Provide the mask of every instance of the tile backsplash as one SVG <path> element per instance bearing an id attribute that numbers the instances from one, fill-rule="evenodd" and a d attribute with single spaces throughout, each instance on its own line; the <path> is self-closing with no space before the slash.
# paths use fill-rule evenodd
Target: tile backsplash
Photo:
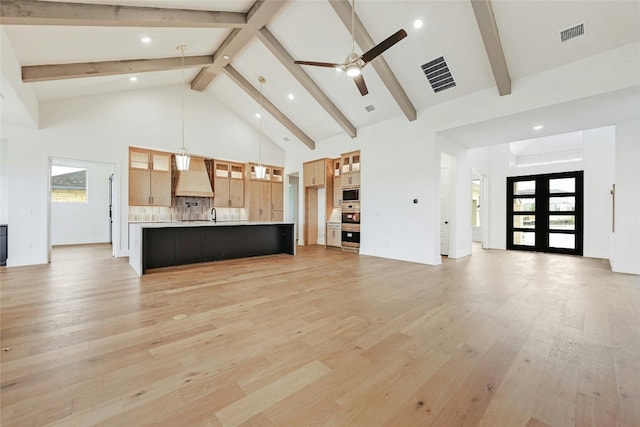
<path id="1" fill-rule="evenodd" d="M 173 200 L 173 206 L 169 207 L 141 206 L 129 206 L 129 222 L 165 222 L 187 220 L 210 220 L 211 216 L 212 200 L 208 198 L 196 197 L 175 197 Z M 244 208 L 226 208 L 216 207 L 217 221 L 239 221 L 248 219 L 246 212 Z"/>

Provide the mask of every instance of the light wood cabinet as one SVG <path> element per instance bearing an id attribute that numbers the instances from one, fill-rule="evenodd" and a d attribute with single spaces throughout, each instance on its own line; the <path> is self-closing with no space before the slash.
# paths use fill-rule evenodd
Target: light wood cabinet
<path id="1" fill-rule="evenodd" d="M 159 152 L 137 148 L 130 147 L 129 152 L 129 206 L 171 206 L 171 165 L 172 155 L 168 153 Z"/>
<path id="2" fill-rule="evenodd" d="M 248 211 L 248 219 L 252 221 L 271 221 L 271 183 L 263 180 L 250 180 L 248 184 L 248 197 L 247 204 L 249 208 Z"/>
<path id="3" fill-rule="evenodd" d="M 334 168 L 333 166 L 333 204 L 334 208 L 340 208 L 342 203 L 341 168 L 341 159 L 333 159 Z"/>
<path id="4" fill-rule="evenodd" d="M 284 177 L 284 169 L 280 167 L 272 167 L 271 182 L 271 221 L 283 221 L 284 219 L 283 205 Z"/>
<path id="5" fill-rule="evenodd" d="M 337 247 L 341 247 L 341 224 L 337 223 L 327 223 L 326 230 L 326 246 Z"/>
<path id="6" fill-rule="evenodd" d="M 214 190 L 214 207 L 226 207 L 239 208 L 244 207 L 244 164 L 218 160 L 214 160 L 213 177 L 212 183 Z"/>
<path id="7" fill-rule="evenodd" d="M 275 166 L 267 166 L 265 179 L 258 179 L 255 172 L 255 164 L 251 164 L 246 165 L 247 174 L 247 188 L 245 200 L 245 206 L 247 209 L 248 219 L 254 221 L 283 221 L 283 202 L 284 168 Z"/>
<path id="8" fill-rule="evenodd" d="M 319 159 L 319 160 L 308 162 L 303 164 L 304 184 L 305 187 L 324 187 L 326 182 L 327 172 L 327 163 L 331 159 Z"/>
<path id="9" fill-rule="evenodd" d="M 341 159 L 341 187 L 347 187 L 360 186 L 360 151 L 355 151 L 348 153 L 342 154 Z"/>

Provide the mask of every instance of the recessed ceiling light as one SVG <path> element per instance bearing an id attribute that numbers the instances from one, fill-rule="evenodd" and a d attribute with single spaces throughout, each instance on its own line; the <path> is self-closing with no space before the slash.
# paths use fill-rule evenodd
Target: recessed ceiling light
<path id="1" fill-rule="evenodd" d="M 145 36 L 141 38 L 141 42 L 145 43 L 149 43 L 151 42 L 151 38 L 147 36 Z"/>
<path id="2" fill-rule="evenodd" d="M 258 119 L 262 117 L 261 116 L 260 113 L 256 113 L 255 115 L 257 119 L 258 117 Z"/>
<path id="3" fill-rule="evenodd" d="M 139 79 L 135 76 L 131 76 L 130 78 L 129 76 L 129 81 L 131 82 L 135 82 Z"/>
<path id="4" fill-rule="evenodd" d="M 223 59 L 228 60 L 230 60 L 230 56 L 226 54 L 224 56 L 223 54 Z"/>
<path id="5" fill-rule="evenodd" d="M 544 128 L 544 126 L 542 125 L 537 125 L 533 127 L 533 130 L 540 130 Z"/>
<path id="6" fill-rule="evenodd" d="M 291 92 L 289 95 L 288 93 L 288 99 L 290 100 L 294 100 L 294 96 Z"/>
<path id="7" fill-rule="evenodd" d="M 422 27 L 423 25 L 423 21 L 420 19 L 416 19 L 413 24 L 414 28 L 418 29 Z"/>

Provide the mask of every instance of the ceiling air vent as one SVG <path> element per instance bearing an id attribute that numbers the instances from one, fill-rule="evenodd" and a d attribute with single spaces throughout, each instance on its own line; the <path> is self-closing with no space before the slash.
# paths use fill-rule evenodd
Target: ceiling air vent
<path id="1" fill-rule="evenodd" d="M 371 112 L 375 110 L 375 107 L 373 105 L 369 105 L 365 107 L 365 109 L 367 112 Z"/>
<path id="2" fill-rule="evenodd" d="M 457 86 L 443 56 L 440 57 L 422 65 L 421 68 L 428 80 L 435 94 L 436 93 Z"/>
<path id="3" fill-rule="evenodd" d="M 584 23 L 575 26 L 561 31 L 560 34 L 561 42 L 565 42 L 576 37 L 581 36 L 584 34 Z"/>

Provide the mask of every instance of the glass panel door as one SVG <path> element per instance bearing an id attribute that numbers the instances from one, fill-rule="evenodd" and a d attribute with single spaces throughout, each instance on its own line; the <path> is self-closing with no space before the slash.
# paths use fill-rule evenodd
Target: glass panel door
<path id="1" fill-rule="evenodd" d="M 583 171 L 507 178 L 507 249 L 528 250 L 582 255 L 583 239 Z"/>

